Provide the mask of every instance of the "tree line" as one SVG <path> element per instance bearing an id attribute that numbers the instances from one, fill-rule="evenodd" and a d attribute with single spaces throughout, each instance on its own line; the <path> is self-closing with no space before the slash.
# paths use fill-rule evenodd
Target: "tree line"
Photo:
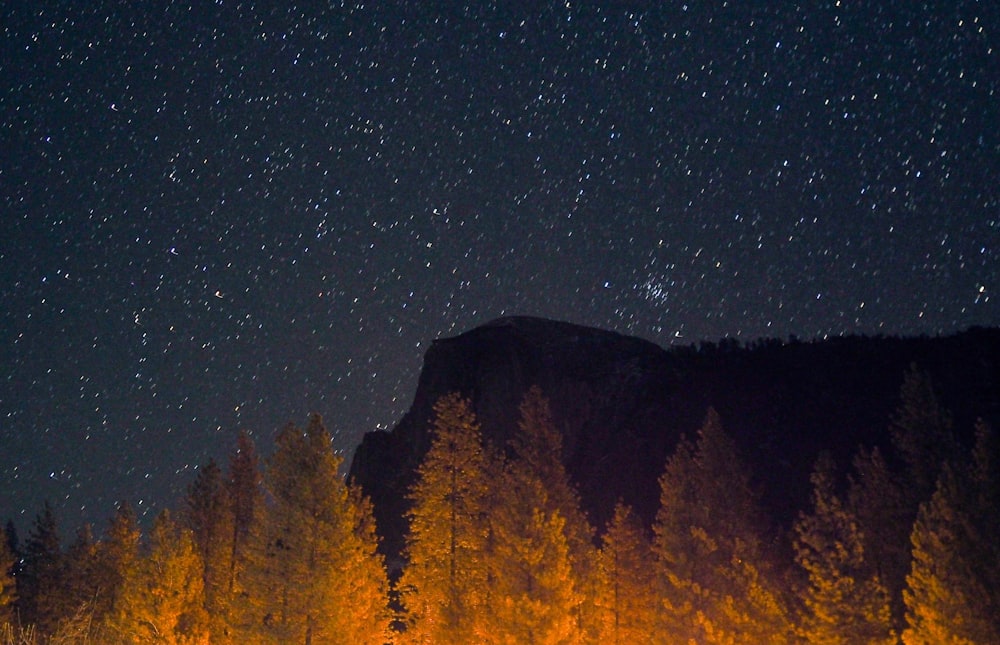
<path id="1" fill-rule="evenodd" d="M 581 510 L 580 499 L 563 465 L 561 439 L 543 392 L 532 387 L 521 402 L 519 426 L 508 446 L 485 441 L 469 400 L 450 393 L 435 404 L 430 446 L 410 490 L 405 568 L 390 582 L 380 553 L 371 506 L 358 489 L 343 479 L 323 421 L 314 415 L 303 430 L 291 425 L 279 432 L 274 452 L 261 468 L 251 439 L 241 434 L 226 473 L 212 461 L 200 470 L 177 514 L 163 511 L 143 540 L 130 507 L 122 505 L 100 541 L 85 527 L 65 550 L 61 550 L 51 509 L 46 505 L 22 547 L 9 532 L 0 552 L 0 621 L 9 642 L 192 643 L 570 643 L 969 644 L 1000 643 L 1000 477 L 997 438 L 987 423 L 978 422 L 972 447 L 961 446 L 927 376 L 912 368 L 904 377 L 900 404 L 889 425 L 891 440 L 887 451 L 861 445 L 848 466 L 820 454 L 811 477 L 811 501 L 790 527 L 775 526 L 763 510 L 753 477 L 717 414 L 710 409 L 696 436 L 682 438 L 660 477 L 660 509 L 649 527 L 622 501 L 599 534 Z"/>

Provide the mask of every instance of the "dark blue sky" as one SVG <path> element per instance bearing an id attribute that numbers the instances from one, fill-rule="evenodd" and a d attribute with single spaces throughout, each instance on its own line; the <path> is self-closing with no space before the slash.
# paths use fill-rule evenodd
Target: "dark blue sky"
<path id="1" fill-rule="evenodd" d="M 546 316 L 642 336 L 663 345 L 721 339 L 856 334 L 935 334 L 1000 323 L 998 260 L 1000 237 L 999 9 L 989 2 L 816 2 L 808 8 L 745 2 L 660 3 L 645 11 L 608 3 L 429 3 L 310 4 L 269 9 L 222 1 L 211 3 L 6 3 L 3 8 L 0 119 L 0 512 L 25 530 L 47 496 L 68 528 L 87 518 L 102 526 L 120 497 L 147 511 L 172 503 L 207 457 L 224 458 L 242 427 L 266 444 L 279 426 L 318 410 L 348 455 L 365 431 L 393 426 L 410 402 L 428 343 L 509 313 Z"/>

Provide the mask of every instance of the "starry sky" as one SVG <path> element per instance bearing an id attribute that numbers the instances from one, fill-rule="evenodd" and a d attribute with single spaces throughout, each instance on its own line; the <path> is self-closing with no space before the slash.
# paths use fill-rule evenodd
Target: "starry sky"
<path id="1" fill-rule="evenodd" d="M 9 2 L 0 7 L 0 514 L 26 532 L 45 498 L 52 502 L 67 533 L 84 520 L 103 527 L 118 498 L 130 499 L 146 515 L 173 504 L 209 456 L 224 461 L 242 427 L 266 447 L 278 427 L 319 411 L 347 457 L 366 431 L 391 428 L 409 405 L 429 342 L 509 314 L 545 316 L 634 334 L 664 345 L 733 338 L 815 338 L 841 334 L 941 334 L 1000 323 L 1000 19 L 994 2 L 823 0 L 805 4 L 712 1 L 695 3 L 473 2 L 254 3 L 230 2 Z"/>

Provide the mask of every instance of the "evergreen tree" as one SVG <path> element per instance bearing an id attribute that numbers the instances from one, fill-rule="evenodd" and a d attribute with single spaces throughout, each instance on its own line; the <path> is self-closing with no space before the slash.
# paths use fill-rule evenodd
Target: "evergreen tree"
<path id="1" fill-rule="evenodd" d="M 236 594 L 238 587 L 238 575 L 245 566 L 247 546 L 250 542 L 252 528 L 256 525 L 261 506 L 261 477 L 258 464 L 258 457 L 254 443 L 246 432 L 241 432 L 238 437 L 236 449 L 230 458 L 227 483 L 231 521 L 231 531 L 228 585 L 230 594 Z"/>
<path id="2" fill-rule="evenodd" d="M 659 609 L 655 570 L 651 565 L 653 559 L 650 541 L 641 522 L 631 509 L 619 500 L 603 537 L 598 557 L 598 592 L 595 602 L 598 612 L 598 627 L 597 642 L 612 645 L 627 645 L 657 642 L 656 626 Z"/>
<path id="3" fill-rule="evenodd" d="M 118 506 L 105 535 L 104 539 L 98 542 L 95 549 L 92 573 L 92 582 L 94 590 L 93 607 L 95 621 L 100 622 L 111 616 L 118 602 L 125 579 L 134 573 L 134 569 L 138 560 L 140 533 L 135 512 L 129 503 L 122 502 Z"/>
<path id="4" fill-rule="evenodd" d="M 17 598 L 16 582 L 14 575 L 17 557 L 5 535 L 0 535 L 0 627 L 13 623 L 15 604 Z"/>
<path id="5" fill-rule="evenodd" d="M 184 645 L 205 644 L 209 642 L 208 619 L 203 606 L 203 569 L 191 532 L 174 521 L 168 511 L 163 511 L 155 520 L 150 537 L 149 554 L 141 559 L 127 573 L 116 605 L 112 622 L 115 632 L 122 643 L 140 645 L 157 642 L 166 645 Z"/>
<path id="6" fill-rule="evenodd" d="M 894 447 L 907 466 L 906 489 L 912 493 L 912 503 L 914 515 L 918 505 L 929 498 L 934 491 L 937 478 L 943 463 L 955 460 L 959 453 L 957 443 L 953 434 L 953 422 L 950 414 L 940 403 L 929 375 L 919 370 L 913 363 L 904 376 L 900 391 L 900 403 L 891 420 L 890 431 Z"/>
<path id="7" fill-rule="evenodd" d="M 904 626 L 904 610 L 902 595 L 910 560 L 909 534 L 914 519 L 911 494 L 904 489 L 904 479 L 891 472 L 878 447 L 870 450 L 861 447 L 853 460 L 853 471 L 849 477 L 848 506 L 858 523 L 863 544 L 864 559 L 868 577 L 875 576 L 883 583 L 889 599 L 893 630 L 898 634 Z"/>
<path id="8" fill-rule="evenodd" d="M 891 623 L 888 595 L 880 580 L 865 563 L 864 542 L 858 522 L 835 493 L 835 470 L 833 460 L 827 455 L 822 455 L 811 477 L 813 488 L 813 508 L 811 514 L 801 514 L 795 525 L 795 559 L 809 580 L 800 593 L 804 611 L 798 630 L 806 642 L 819 645 L 892 644 L 897 642 Z"/>
<path id="9" fill-rule="evenodd" d="M 523 494 L 526 500 L 534 500 L 535 506 L 520 504 L 524 522 L 528 520 L 536 508 L 550 515 L 559 514 L 563 519 L 563 536 L 566 542 L 576 593 L 581 603 L 571 609 L 582 634 L 595 638 L 597 626 L 596 608 L 593 604 L 596 586 L 596 550 L 593 543 L 594 531 L 582 510 L 579 496 L 566 471 L 563 459 L 562 435 L 555 426 L 548 401 L 538 386 L 532 386 L 525 395 L 519 408 L 520 415 L 518 429 L 510 443 L 511 460 L 508 466 L 508 476 L 514 480 L 509 488 L 505 486 L 502 490 L 517 491 L 521 485 L 526 489 L 516 494 Z M 540 494 L 533 495 L 536 484 L 541 486 Z"/>
<path id="10" fill-rule="evenodd" d="M 63 558 L 55 515 L 50 504 L 46 501 L 41 512 L 36 518 L 32 530 L 24 546 L 23 567 L 18 578 L 18 606 L 22 624 L 33 625 L 44 635 L 51 634 L 62 617 L 67 613 L 62 592 Z"/>
<path id="11" fill-rule="evenodd" d="M 735 445 L 724 432 L 717 413 L 710 408 L 695 445 L 683 438 L 667 463 L 660 481 L 661 503 L 654 525 L 654 549 L 660 573 L 664 607 L 661 631 L 674 635 L 678 642 L 721 643 L 740 638 L 741 634 L 760 633 L 761 642 L 786 643 L 789 629 L 783 600 L 773 579 L 774 575 L 762 545 L 764 523 L 757 496 L 751 487 L 750 474 L 738 456 Z"/>
<path id="12" fill-rule="evenodd" d="M 416 473 L 417 478 L 408 496 L 413 505 L 408 514 L 410 526 L 406 544 L 407 565 L 398 584 L 402 604 L 405 610 L 405 642 L 434 644 L 474 642 L 477 638 L 477 620 L 486 613 L 486 596 L 490 591 L 486 555 L 489 530 L 485 530 L 489 511 L 486 502 L 491 492 L 490 469 L 478 424 L 467 400 L 454 393 L 443 397 L 435 404 L 431 446 Z"/>
<path id="13" fill-rule="evenodd" d="M 228 621 L 233 529 L 232 509 L 227 488 L 221 470 L 213 460 L 209 460 L 189 487 L 185 502 L 184 524 L 191 531 L 195 547 L 202 565 L 202 580 L 204 591 L 204 608 L 210 619 L 210 629 L 213 643 L 223 642 L 226 638 Z"/>
<path id="14" fill-rule="evenodd" d="M 864 542 L 865 559 L 873 574 L 879 577 L 889 596 L 893 628 L 899 634 L 905 626 L 905 608 L 902 594 L 910 567 L 910 533 L 920 505 L 931 497 L 942 464 L 956 459 L 959 453 L 953 433 L 951 416 L 941 404 L 928 374 L 912 363 L 904 375 L 899 394 L 899 403 L 890 420 L 889 431 L 896 468 L 890 468 L 878 449 L 860 449 L 854 460 L 848 497 L 851 509 L 860 524 Z"/>
<path id="15" fill-rule="evenodd" d="M 911 569 L 904 594 L 907 625 L 902 637 L 906 645 L 929 645 L 933 643 L 949 643 L 975 645 L 1000 642 L 1000 592 L 997 587 L 1000 570 L 1000 533 L 997 529 L 997 476 L 992 434 L 983 423 L 977 429 L 977 442 L 972 461 L 967 470 L 959 471 L 947 464 L 941 472 L 934 495 L 921 507 L 911 535 L 913 548 Z"/>
<path id="16" fill-rule="evenodd" d="M 97 547 L 90 524 L 85 524 L 77 530 L 76 536 L 65 553 L 61 584 L 64 605 L 73 617 L 79 614 L 92 615 L 94 600 L 98 592 L 96 585 L 95 572 L 97 552 Z"/>
<path id="17" fill-rule="evenodd" d="M 546 512 L 541 504 L 528 502 L 518 505 L 519 492 L 523 494 L 526 487 L 515 483 L 506 504 L 495 511 L 502 517 L 494 523 L 496 536 L 490 560 L 494 567 L 491 582 L 493 593 L 489 609 L 489 641 L 501 645 L 555 645 L 581 642 L 583 636 L 576 615 L 581 599 L 576 589 L 565 534 L 565 520 L 558 512 Z"/>
<path id="18" fill-rule="evenodd" d="M 242 625 L 242 640 L 281 643 L 379 643 L 387 639 L 389 619 L 385 565 L 376 555 L 370 512 L 344 482 L 338 472 L 342 459 L 332 452 L 331 438 L 318 415 L 312 415 L 304 432 L 290 424 L 278 434 L 275 451 L 265 472 L 265 485 L 271 503 L 256 535 L 252 566 L 245 574 L 245 583 L 252 604 L 249 624 Z M 354 606 L 366 608 L 356 615 Z"/>

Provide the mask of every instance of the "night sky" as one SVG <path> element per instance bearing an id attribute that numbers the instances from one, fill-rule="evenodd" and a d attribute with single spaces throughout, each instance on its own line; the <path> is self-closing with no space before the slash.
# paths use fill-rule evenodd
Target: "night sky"
<path id="1" fill-rule="evenodd" d="M 391 428 L 411 402 L 423 355 L 431 341 L 512 313 L 545 316 L 637 335 L 665 346 L 731 337 L 815 338 L 842 334 L 931 335 L 1000 324 L 1000 8 L 993 2 L 815 2 L 802 9 L 778 2 L 663 2 L 651 11 L 579 2 L 445 2 L 375 2 L 271 8 L 220 0 L 213 3 L 6 2 L 0 18 L 0 520 L 12 516 L 24 535 L 47 497 L 67 533 L 85 519 L 104 527 L 118 498 L 130 499 L 146 515 L 173 504 L 209 456 L 224 462 L 240 427 L 249 430 L 265 450 L 278 427 L 319 411 L 347 457 L 366 431 Z"/>

